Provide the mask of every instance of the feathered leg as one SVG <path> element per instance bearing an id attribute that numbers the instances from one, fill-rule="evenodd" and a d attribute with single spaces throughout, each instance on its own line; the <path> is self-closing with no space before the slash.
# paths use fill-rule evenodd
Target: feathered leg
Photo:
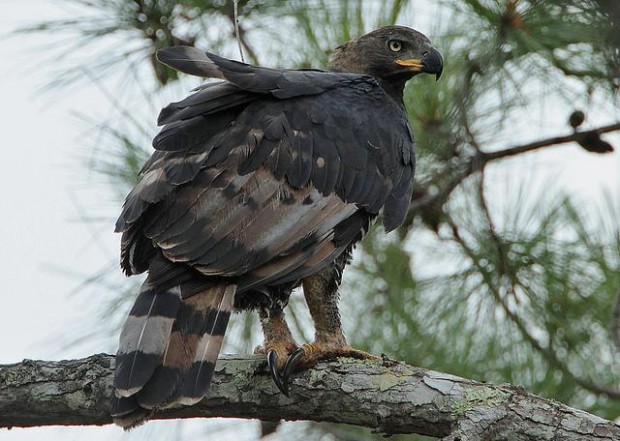
<path id="1" fill-rule="evenodd" d="M 284 393 L 288 395 L 288 389 L 283 383 L 280 375 L 290 354 L 294 352 L 298 347 L 286 322 L 283 310 L 279 307 L 275 308 L 259 308 L 259 317 L 264 336 L 264 346 L 256 348 L 255 353 L 262 353 L 266 354 L 269 371 L 274 382 L 279 389 Z"/>
<path id="2" fill-rule="evenodd" d="M 348 256 L 342 256 L 332 265 L 302 280 L 304 294 L 309 310 L 315 325 L 315 338 L 314 342 L 301 346 L 290 355 L 282 371 L 282 382 L 287 394 L 290 375 L 294 372 L 312 367 L 319 361 L 342 357 L 379 360 L 379 357 L 370 354 L 353 348 L 347 344 L 341 324 L 341 319 L 338 307 L 338 287 L 340 283 L 342 272 Z"/>

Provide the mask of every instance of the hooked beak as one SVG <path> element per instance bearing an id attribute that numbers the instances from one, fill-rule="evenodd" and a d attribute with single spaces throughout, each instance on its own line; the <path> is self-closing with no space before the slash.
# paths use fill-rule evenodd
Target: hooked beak
<path id="1" fill-rule="evenodd" d="M 421 59 L 414 59 L 396 60 L 397 65 L 405 67 L 410 70 L 417 73 L 428 73 L 436 75 L 436 80 L 440 79 L 443 69 L 443 59 L 440 53 L 436 49 L 432 48 L 427 52 L 425 53 Z"/>

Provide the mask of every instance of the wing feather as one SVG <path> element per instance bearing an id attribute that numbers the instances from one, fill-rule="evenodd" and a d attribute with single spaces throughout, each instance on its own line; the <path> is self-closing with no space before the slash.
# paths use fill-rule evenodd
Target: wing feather
<path id="1" fill-rule="evenodd" d="M 144 241 L 134 232 L 125 236 L 123 248 L 141 256 L 152 255 L 139 247 L 159 247 L 169 260 L 188 263 L 207 276 L 245 276 L 255 284 L 257 275 L 269 267 L 275 272 L 260 280 L 279 281 L 310 271 L 306 262 L 321 264 L 342 249 L 338 245 L 327 252 L 337 226 L 360 209 L 373 218 L 384 207 L 384 224 L 387 230 L 395 228 L 404 220 L 410 201 L 414 165 L 413 139 L 402 108 L 396 105 L 370 76 L 314 71 L 283 71 L 254 67 L 209 54 L 198 57 L 195 52 L 183 50 L 178 55 L 171 51 L 166 55 L 170 65 L 182 65 L 186 71 L 220 77 L 227 81 L 202 87 L 191 96 L 167 107 L 159 117 L 164 127 L 154 142 L 157 151 L 145 168 L 142 180 L 126 201 L 118 228 L 125 231 L 140 223 Z M 187 60 L 196 55 L 195 62 Z"/>

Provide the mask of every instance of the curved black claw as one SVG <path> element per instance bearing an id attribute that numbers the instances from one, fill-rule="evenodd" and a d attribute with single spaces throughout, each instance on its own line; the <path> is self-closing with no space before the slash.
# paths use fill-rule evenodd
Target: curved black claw
<path id="1" fill-rule="evenodd" d="M 286 390 L 281 390 L 288 398 L 289 394 L 290 375 L 295 371 L 298 365 L 299 360 L 304 356 L 305 356 L 305 352 L 303 348 L 299 347 L 290 355 L 283 369 L 281 379 L 284 386 Z"/>
<path id="2" fill-rule="evenodd" d="M 278 354 L 273 350 L 269 350 L 267 354 L 267 362 L 270 374 L 272 379 L 280 391 L 288 397 L 288 388 L 283 381 L 283 379 L 277 369 Z"/>

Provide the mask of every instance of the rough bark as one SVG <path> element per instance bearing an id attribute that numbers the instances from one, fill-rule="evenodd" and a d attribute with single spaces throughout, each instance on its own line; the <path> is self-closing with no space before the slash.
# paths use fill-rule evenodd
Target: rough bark
<path id="1" fill-rule="evenodd" d="M 197 405 L 189 408 L 167 410 L 154 416 L 159 419 L 209 417 L 257 418 L 263 420 L 308 420 L 345 423 L 369 427 L 386 434 L 403 433 L 418 433 L 452 441 L 509 440 L 620 440 L 620 426 L 598 417 L 534 395 L 514 386 L 486 384 L 387 360 L 382 363 L 344 360 L 321 364 L 314 369 L 298 375 L 293 380 L 290 399 L 279 393 L 265 371 L 264 357 L 228 357 L 219 360 L 211 389 L 206 399 Z M 101 425 L 111 423 L 108 408 L 114 362 L 114 356 L 99 354 L 85 359 L 55 362 L 27 360 L 16 364 L 0 366 L 0 427 L 26 427 L 46 425 Z"/>

